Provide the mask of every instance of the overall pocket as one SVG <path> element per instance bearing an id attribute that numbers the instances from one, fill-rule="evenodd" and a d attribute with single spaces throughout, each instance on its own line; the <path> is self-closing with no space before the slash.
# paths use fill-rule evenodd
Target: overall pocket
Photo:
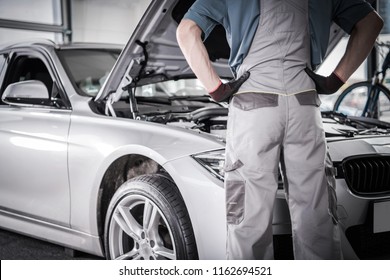
<path id="1" fill-rule="evenodd" d="M 242 93 L 235 95 L 232 102 L 233 102 L 233 106 L 237 108 L 242 110 L 247 111 L 254 109 L 266 107 L 274 107 L 278 106 L 278 95 L 276 94 L 258 93 L 249 92 L 247 93 Z"/>
<path id="2" fill-rule="evenodd" d="M 295 95 L 300 105 L 313 105 L 317 107 L 318 107 L 321 105 L 321 101 L 318 95 L 315 91 L 311 91 L 309 92 L 299 93 Z"/>
<path id="3" fill-rule="evenodd" d="M 237 169 L 243 166 L 241 161 L 237 160 L 236 162 L 232 163 L 227 162 L 225 166 L 226 177 L 225 185 L 226 205 L 226 209 L 227 223 L 230 224 L 237 225 L 244 219 L 245 209 L 245 182 L 242 178 Z"/>

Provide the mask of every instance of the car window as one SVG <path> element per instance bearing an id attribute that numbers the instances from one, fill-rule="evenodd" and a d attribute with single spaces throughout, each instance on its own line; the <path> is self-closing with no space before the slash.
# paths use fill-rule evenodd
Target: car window
<path id="1" fill-rule="evenodd" d="M 22 81 L 35 80 L 41 81 L 46 87 L 50 97 L 46 100 L 39 100 L 34 99 L 28 100 L 28 98 L 23 99 L 22 103 L 41 104 L 41 105 L 57 107 L 57 108 L 66 107 L 59 93 L 58 88 L 53 79 L 47 67 L 43 61 L 39 58 L 26 55 L 20 55 L 15 58 L 10 66 L 6 77 L 4 86 L 2 87 L 3 92 L 8 85 Z"/>
<path id="2" fill-rule="evenodd" d="M 8 84 L 14 83 L 22 81 L 33 80 L 38 80 L 44 83 L 50 93 L 52 87 L 53 81 L 47 68 L 41 60 L 37 58 L 33 58 L 26 56 L 19 56 L 16 60 L 11 67 L 10 71 L 10 75 L 8 80 Z"/>
<path id="3" fill-rule="evenodd" d="M 58 51 L 58 54 L 66 71 L 78 93 L 94 97 L 96 96 L 115 63 L 120 53 L 120 50 L 110 50 L 104 49 L 100 50 L 86 49 L 63 49 Z"/>

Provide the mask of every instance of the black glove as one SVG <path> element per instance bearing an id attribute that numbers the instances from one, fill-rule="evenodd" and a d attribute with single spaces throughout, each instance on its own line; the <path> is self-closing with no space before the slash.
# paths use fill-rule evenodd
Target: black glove
<path id="1" fill-rule="evenodd" d="M 221 83 L 217 89 L 212 92 L 209 93 L 213 100 L 217 102 L 221 102 L 228 101 L 231 96 L 238 91 L 241 85 L 249 78 L 250 74 L 250 72 L 245 72 L 241 77 L 236 80 L 233 80 L 225 84 Z"/>
<path id="2" fill-rule="evenodd" d="M 310 69 L 309 68 L 305 68 L 305 72 L 309 75 L 314 82 L 315 82 L 317 93 L 322 94 L 327 94 L 327 95 L 335 93 L 344 83 L 334 72 L 329 76 L 327 77 L 322 76 L 315 73 Z"/>

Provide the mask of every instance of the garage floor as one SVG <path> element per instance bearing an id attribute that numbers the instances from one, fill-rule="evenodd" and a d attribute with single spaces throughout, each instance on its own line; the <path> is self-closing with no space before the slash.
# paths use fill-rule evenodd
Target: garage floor
<path id="1" fill-rule="evenodd" d="M 102 260 L 103 258 L 81 252 L 76 252 L 72 250 L 53 244 L 4 230 L 0 229 L 0 260 Z M 293 258 L 291 235 L 280 235 L 274 237 L 275 260 L 292 260 Z M 390 260 L 390 254 L 388 253 L 390 250 L 390 237 L 389 233 L 385 233 L 380 243 L 381 244 L 375 251 L 376 255 L 364 254 L 363 259 L 375 259 Z M 363 254 L 366 247 L 370 248 L 369 252 L 372 251 L 372 247 L 375 243 L 369 242 L 370 238 L 366 237 L 364 241 L 360 240 L 356 240 L 353 242 L 358 242 Z"/>
<path id="2" fill-rule="evenodd" d="M 0 259 L 3 260 L 96 260 L 103 259 L 96 256 L 80 252 L 76 252 L 72 257 L 73 251 L 57 245 L 25 236 L 15 233 L 0 229 Z M 274 244 L 276 252 L 274 257 L 277 259 L 285 259 L 283 260 L 293 259 L 293 256 L 291 242 L 291 236 L 287 235 L 277 236 L 274 240 Z"/>
<path id="3" fill-rule="evenodd" d="M 60 246 L 21 235 L 11 232 L 0 229 L 0 260 L 57 260 L 92 259 L 102 259 L 95 256 L 79 252 L 76 253 L 75 257 L 71 256 L 73 251 L 67 249 L 67 250 Z"/>

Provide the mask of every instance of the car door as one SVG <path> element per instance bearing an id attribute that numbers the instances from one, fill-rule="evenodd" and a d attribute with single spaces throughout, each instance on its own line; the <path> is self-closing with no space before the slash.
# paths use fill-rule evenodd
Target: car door
<path id="1" fill-rule="evenodd" d="M 67 161 L 67 143 L 71 112 L 69 106 L 65 106 L 58 84 L 55 71 L 49 56 L 37 51 L 20 50 L 12 55 L 12 59 L 8 58 L 10 62 L 4 67 L 2 81 L 1 92 L 2 96 L 9 85 L 24 81 L 35 80 L 41 81 L 47 87 L 49 99 L 39 102 L 31 97 L 34 93 L 26 92 L 25 98 L 15 98 L 11 105 L 7 102 L 0 102 L 0 212 L 6 212 L 15 217 L 26 216 L 30 218 L 54 223 L 65 226 L 69 226 L 70 200 Z"/>

